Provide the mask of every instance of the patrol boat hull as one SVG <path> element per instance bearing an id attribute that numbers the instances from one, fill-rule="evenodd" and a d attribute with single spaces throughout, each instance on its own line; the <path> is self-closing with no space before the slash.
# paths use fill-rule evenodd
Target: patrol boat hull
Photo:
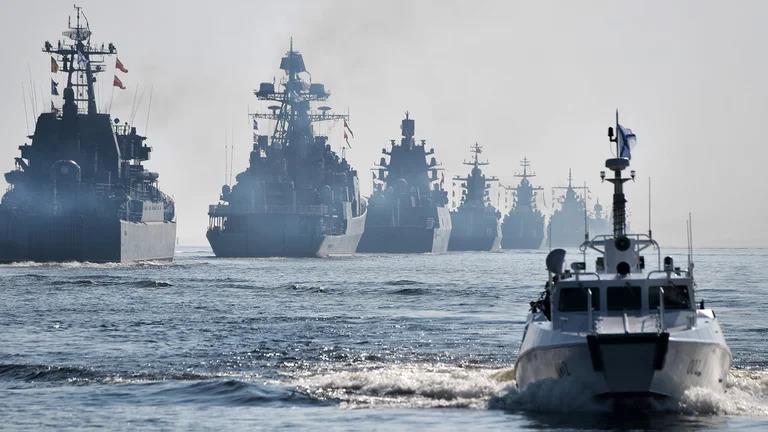
<path id="1" fill-rule="evenodd" d="M 331 255 L 350 255 L 355 253 L 363 233 L 366 216 L 366 212 L 359 216 L 347 219 L 346 231 L 337 235 L 322 234 L 322 217 L 293 214 L 256 214 L 242 217 L 236 222 L 241 228 L 227 230 L 209 229 L 206 235 L 216 257 L 325 257 Z"/>
<path id="2" fill-rule="evenodd" d="M 515 368 L 517 387 L 522 391 L 537 383 L 554 382 L 559 384 L 577 386 L 589 396 L 597 398 L 665 398 L 680 399 L 689 388 L 704 388 L 719 392 L 724 391 L 727 376 L 731 363 L 731 354 L 724 341 L 714 337 L 719 333 L 690 331 L 677 333 L 615 334 L 608 335 L 582 336 L 541 344 L 520 354 Z M 547 338 L 546 332 L 537 334 L 527 334 L 525 338 Z"/>
<path id="3" fill-rule="evenodd" d="M 173 259 L 176 235 L 176 223 L 163 221 L 151 222 L 131 222 L 114 218 L 104 218 L 85 216 L 31 216 L 0 214 L 0 263 L 26 261 L 51 262 L 79 261 L 92 262 L 123 262 Z"/>

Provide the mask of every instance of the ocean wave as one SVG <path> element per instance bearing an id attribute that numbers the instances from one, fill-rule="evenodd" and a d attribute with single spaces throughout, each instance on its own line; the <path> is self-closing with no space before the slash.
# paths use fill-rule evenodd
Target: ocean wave
<path id="1" fill-rule="evenodd" d="M 185 381 L 211 379 L 212 375 L 204 375 L 186 371 L 150 372 L 141 371 L 137 372 L 118 372 L 100 371 L 93 368 L 79 366 L 24 364 L 0 364 L 0 380 L 26 382 L 30 383 L 39 382 L 78 384 L 93 384 L 97 383 L 114 384 L 176 380 Z"/>
<path id="2" fill-rule="evenodd" d="M 716 392 L 701 388 L 688 389 L 677 406 L 682 413 L 696 415 L 742 415 L 768 417 L 768 371 L 732 370 L 729 375 L 725 393 Z"/>
<path id="3" fill-rule="evenodd" d="M 424 283 L 422 282 L 405 279 L 402 279 L 398 280 L 388 281 L 384 282 L 385 285 L 394 286 L 403 286 L 416 285 L 420 285 Z"/>
<path id="4" fill-rule="evenodd" d="M 279 385 L 265 384 L 250 382 L 234 379 L 210 379 L 180 386 L 176 385 L 158 390 L 146 396 L 144 402 L 156 405 L 165 402 L 171 404 L 186 403 L 230 406 L 235 405 L 256 405 L 260 406 L 278 404 L 319 404 L 324 405 L 329 402 L 312 398 L 293 389 Z"/>
<path id="5" fill-rule="evenodd" d="M 480 408 L 485 407 L 488 399 L 506 387 L 508 383 L 498 378 L 499 369 L 473 369 L 447 365 L 433 365 L 406 364 L 402 365 L 377 365 L 359 366 L 354 370 L 337 371 L 306 376 L 295 381 L 294 385 L 311 396 L 323 400 L 338 400 L 343 407 L 351 408 L 368 407 L 402 407 L 417 408 L 440 407 L 467 407 Z"/>
<path id="6" fill-rule="evenodd" d="M 400 295 L 407 295 L 412 296 L 421 295 L 425 295 L 429 293 L 429 290 L 425 288 L 403 288 L 391 292 L 391 294 Z"/>
<path id="7" fill-rule="evenodd" d="M 169 287 L 174 286 L 170 282 L 154 280 L 140 280 L 138 281 L 129 282 L 128 284 L 141 288 L 150 288 Z"/>

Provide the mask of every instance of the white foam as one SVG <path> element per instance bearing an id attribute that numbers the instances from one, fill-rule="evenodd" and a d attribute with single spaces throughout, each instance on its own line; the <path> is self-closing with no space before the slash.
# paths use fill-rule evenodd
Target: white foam
<path id="1" fill-rule="evenodd" d="M 348 370 L 306 376 L 297 380 L 294 384 L 313 396 L 325 399 L 339 399 L 344 407 L 410 407 L 415 408 L 438 407 L 462 407 L 485 408 L 489 399 L 507 387 L 510 383 L 500 379 L 505 369 L 489 369 L 467 368 L 439 364 L 435 365 L 406 364 L 402 365 L 371 365 Z"/>
<path id="2" fill-rule="evenodd" d="M 701 388 L 693 388 L 686 391 L 678 406 L 682 412 L 690 414 L 725 415 L 768 416 L 768 371 L 732 370 L 729 375 L 725 393 L 716 392 Z"/>

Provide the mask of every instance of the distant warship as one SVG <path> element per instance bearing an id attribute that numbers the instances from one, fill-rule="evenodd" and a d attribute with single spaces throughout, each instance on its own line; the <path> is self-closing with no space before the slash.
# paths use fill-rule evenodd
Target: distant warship
<path id="1" fill-rule="evenodd" d="M 587 190 L 586 186 L 581 187 L 573 185 L 571 172 L 569 169 L 568 185 L 566 186 L 552 188 L 565 191 L 560 201 L 562 206 L 554 212 L 550 219 L 548 229 L 549 243 L 554 247 L 576 247 L 582 244 L 585 240 L 585 227 L 587 220 L 585 201 L 576 191 L 579 190 Z"/>
<path id="2" fill-rule="evenodd" d="M 270 82 L 261 83 L 255 94 L 259 100 L 273 101 L 279 104 L 267 107 L 272 112 L 253 114 L 254 129 L 258 127 L 258 119 L 274 120 L 276 124 L 272 136 L 254 134 L 254 141 L 247 169 L 236 176 L 236 184 L 232 187 L 223 185 L 219 203 L 209 207 L 209 225 L 207 237 L 215 254 L 220 257 L 311 256 L 354 254 L 363 231 L 366 217 L 365 204 L 360 196 L 357 172 L 352 169 L 344 157 L 339 157 L 332 149 L 327 136 L 317 135 L 312 127 L 314 122 L 343 120 L 346 129 L 349 115 L 331 114 L 328 106 L 321 106 L 312 111 L 311 103 L 326 101 L 330 94 L 321 83 L 311 83 L 301 54 L 294 50 L 291 42 L 291 46 L 279 66 L 286 73 L 279 90 Z"/>
<path id="3" fill-rule="evenodd" d="M 598 199 L 594 205 L 592 214 L 589 218 L 588 224 L 589 230 L 589 237 L 591 238 L 598 235 L 607 235 L 612 234 L 613 226 L 612 220 L 609 214 L 604 213 L 603 207 Z"/>
<path id="4" fill-rule="evenodd" d="M 447 193 L 442 187 L 442 180 L 437 177 L 439 165 L 433 156 L 427 164 L 426 158 L 434 153 L 434 149 L 426 150 L 424 140 L 417 144 L 414 138 L 415 128 L 414 120 L 407 114 L 401 125 L 402 137 L 399 145 L 392 139 L 390 152 L 383 148 L 382 153 L 390 157 L 389 162 L 382 156 L 378 168 L 378 177 L 374 176 L 374 192 L 369 201 L 369 213 L 362 239 L 358 248 L 359 252 L 405 253 L 445 252 L 448 246 L 451 230 L 451 217 L 447 207 L 448 199 Z"/>
<path id="5" fill-rule="evenodd" d="M 486 177 L 479 167 L 488 163 L 479 161 L 479 155 L 482 151 L 480 146 L 476 143 L 471 149 L 474 154 L 474 161 L 463 163 L 473 167 L 467 177 L 454 177 L 454 180 L 461 181 L 462 195 L 462 201 L 457 210 L 451 212 L 452 229 L 449 242 L 448 249 L 452 251 L 491 251 L 500 249 L 501 237 L 500 212 L 487 202 L 488 191 L 490 182 L 499 181 L 494 177 Z"/>
<path id="6" fill-rule="evenodd" d="M 513 189 L 514 195 L 514 206 L 504 218 L 502 226 L 502 249 L 538 249 L 541 245 L 544 235 L 544 216 L 537 207 L 535 202 L 536 192 L 543 189 L 539 187 L 534 187 L 528 179 L 536 175 L 528 172 L 529 162 L 526 157 L 522 162 L 523 173 L 515 176 L 521 178 L 520 184 Z"/>
<path id="7" fill-rule="evenodd" d="M 60 70 L 66 74 L 66 86 L 63 90 L 63 107 L 59 110 L 51 103 L 51 111 L 39 114 L 30 144 L 20 145 L 21 157 L 15 158 L 16 168 L 4 175 L 10 186 L 0 202 L 0 262 L 25 261 L 66 261 L 119 262 L 141 260 L 169 260 L 173 258 L 176 235 L 173 200 L 157 188 L 158 174 L 145 170 L 141 163 L 148 160 L 151 149 L 132 126 L 114 119 L 114 126 L 109 114 L 97 112 L 94 88 L 96 74 L 104 71 L 106 58 L 117 54 L 114 44 L 92 46 L 90 40 L 91 32 L 85 15 L 76 6 L 76 24 L 63 33 L 68 38 L 55 46 L 47 41 L 42 51 L 51 55 L 51 72 L 55 74 Z M 51 79 L 51 94 L 58 96 L 57 81 Z M 122 87 L 121 81 L 115 76 L 114 85 Z M 116 60 L 118 69 L 127 70 Z"/>

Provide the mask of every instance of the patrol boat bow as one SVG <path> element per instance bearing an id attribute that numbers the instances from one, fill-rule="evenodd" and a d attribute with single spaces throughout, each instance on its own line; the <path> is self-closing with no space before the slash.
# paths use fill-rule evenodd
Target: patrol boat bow
<path id="1" fill-rule="evenodd" d="M 664 258 L 662 267 L 659 246 L 650 234 L 627 234 L 623 184 L 636 176 L 633 170 L 628 178 L 621 174 L 630 164 L 625 129 L 619 126 L 617 118 L 617 137 L 609 127 L 609 137 L 617 146 L 617 155 L 625 156 L 606 160 L 606 166 L 614 175 L 608 178 L 601 171 L 601 178 L 614 184 L 613 213 L 613 234 L 598 236 L 581 244 L 582 251 L 590 249 L 598 252 L 594 272 L 587 272 L 585 262 L 573 262 L 570 270 L 562 270 L 566 251 L 555 248 L 546 259 L 549 276 L 542 299 L 532 303 L 515 369 L 517 385 L 521 391 L 545 381 L 565 380 L 584 389 L 591 396 L 612 398 L 629 397 L 680 398 L 688 388 L 698 387 L 723 391 L 732 358 L 714 311 L 704 308 L 703 302 L 696 308 L 693 266 L 690 256 L 687 269 L 676 268 L 671 257 Z M 655 249 L 659 269 L 645 272 L 645 259 L 641 254 L 650 248 Z"/>

